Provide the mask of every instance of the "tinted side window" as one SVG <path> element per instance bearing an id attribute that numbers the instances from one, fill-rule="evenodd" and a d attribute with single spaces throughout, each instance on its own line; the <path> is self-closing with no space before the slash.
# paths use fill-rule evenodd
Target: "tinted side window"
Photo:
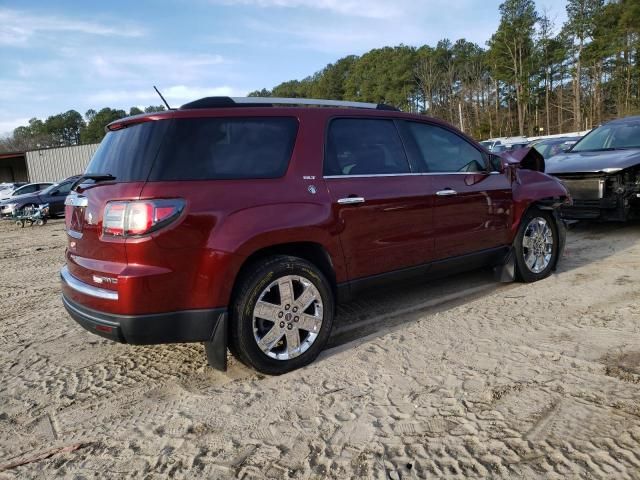
<path id="1" fill-rule="evenodd" d="M 150 180 L 160 181 L 169 180 L 244 179 L 275 178 L 282 177 L 286 172 L 292 153 L 297 133 L 298 121 L 293 117 L 256 117 L 254 118 L 195 118 L 174 120 L 152 170 Z"/>
<path id="2" fill-rule="evenodd" d="M 29 186 L 22 187 L 19 189 L 13 194 L 18 195 L 32 193 L 36 191 L 37 191 L 37 185 L 27 185 Z"/>
<path id="3" fill-rule="evenodd" d="M 69 194 L 71 187 L 72 186 L 74 182 L 68 182 L 63 184 L 62 184 L 56 189 L 57 191 L 56 196 L 61 195 L 65 195 Z"/>
<path id="4" fill-rule="evenodd" d="M 328 135 L 324 166 L 324 175 L 328 176 L 341 175 L 363 175 L 408 173 L 410 170 L 400 137 L 392 120 L 374 119 L 335 119 L 330 123 Z"/>
<path id="5" fill-rule="evenodd" d="M 486 170 L 485 158 L 481 151 L 477 149 L 467 141 L 449 130 L 433 125 L 414 122 L 405 122 L 405 130 L 411 136 L 415 143 L 416 164 L 421 166 L 422 170 L 426 172 L 474 172 Z"/>

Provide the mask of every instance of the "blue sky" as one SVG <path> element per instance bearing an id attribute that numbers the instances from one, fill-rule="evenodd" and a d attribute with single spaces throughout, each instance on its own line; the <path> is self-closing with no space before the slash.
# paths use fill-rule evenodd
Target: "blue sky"
<path id="1" fill-rule="evenodd" d="M 409 45 L 435 44 L 441 38 L 463 38 L 484 45 L 498 25 L 500 0 L 141 0 L 130 1 L 112 0 L 104 2 L 1 0 L 0 8 L 0 134 L 5 133 L 35 117 L 42 118 L 71 109 L 84 113 L 88 108 L 143 106 L 160 103 L 151 85 L 157 85 L 173 107 L 207 95 L 242 95 L 262 87 L 270 88 L 283 81 L 307 76 L 345 55 L 363 53 L 372 48 L 403 43 Z M 546 8 L 558 26 L 565 20 L 565 1 L 537 0 L 538 10 Z"/>

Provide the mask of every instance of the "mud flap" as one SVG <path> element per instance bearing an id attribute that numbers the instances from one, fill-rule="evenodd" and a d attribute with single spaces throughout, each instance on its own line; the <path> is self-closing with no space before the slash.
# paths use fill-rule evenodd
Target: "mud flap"
<path id="1" fill-rule="evenodd" d="M 567 226 L 566 222 L 561 218 L 559 209 L 554 209 L 553 213 L 556 223 L 558 234 L 558 254 L 553 268 L 554 272 L 557 268 L 557 265 L 560 259 L 563 255 L 566 244 Z"/>
<path id="2" fill-rule="evenodd" d="M 494 267 L 494 276 L 497 281 L 505 283 L 509 283 L 515 281 L 515 252 L 513 247 L 511 247 L 504 260 L 503 263 Z"/>
<path id="3" fill-rule="evenodd" d="M 217 324 L 210 340 L 204 343 L 205 350 L 209 366 L 220 371 L 227 371 L 227 329 L 228 317 L 227 312 L 220 314 Z"/>

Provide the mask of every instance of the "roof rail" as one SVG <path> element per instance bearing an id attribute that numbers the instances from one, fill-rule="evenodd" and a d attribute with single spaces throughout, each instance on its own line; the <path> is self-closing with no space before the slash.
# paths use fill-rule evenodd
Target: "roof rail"
<path id="1" fill-rule="evenodd" d="M 294 98 L 262 97 L 226 97 L 208 97 L 193 101 L 181 106 L 180 109 L 221 108 L 244 107 L 268 107 L 276 105 L 289 105 L 296 106 L 300 105 L 311 106 L 354 108 L 386 110 L 390 110 L 397 111 L 398 109 L 392 106 L 384 104 L 318 99 Z"/>

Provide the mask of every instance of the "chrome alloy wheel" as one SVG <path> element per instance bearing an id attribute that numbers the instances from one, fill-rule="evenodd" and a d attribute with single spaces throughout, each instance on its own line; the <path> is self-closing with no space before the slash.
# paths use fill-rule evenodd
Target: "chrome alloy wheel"
<path id="1" fill-rule="evenodd" d="M 527 267 L 532 273 L 540 273 L 547 268 L 552 258 L 554 240 L 553 235 L 553 231 L 547 220 L 541 217 L 535 217 L 530 221 L 526 227 L 522 241 L 524 260 Z"/>
<path id="2" fill-rule="evenodd" d="M 321 296 L 318 290 L 310 281 L 303 277 L 294 275 L 288 275 L 278 279 L 267 286 L 260 294 L 253 311 L 253 329 L 255 341 L 264 354 L 278 360 L 287 360 L 297 357 L 309 349 L 316 339 L 321 329 L 323 318 L 323 304 Z"/>

